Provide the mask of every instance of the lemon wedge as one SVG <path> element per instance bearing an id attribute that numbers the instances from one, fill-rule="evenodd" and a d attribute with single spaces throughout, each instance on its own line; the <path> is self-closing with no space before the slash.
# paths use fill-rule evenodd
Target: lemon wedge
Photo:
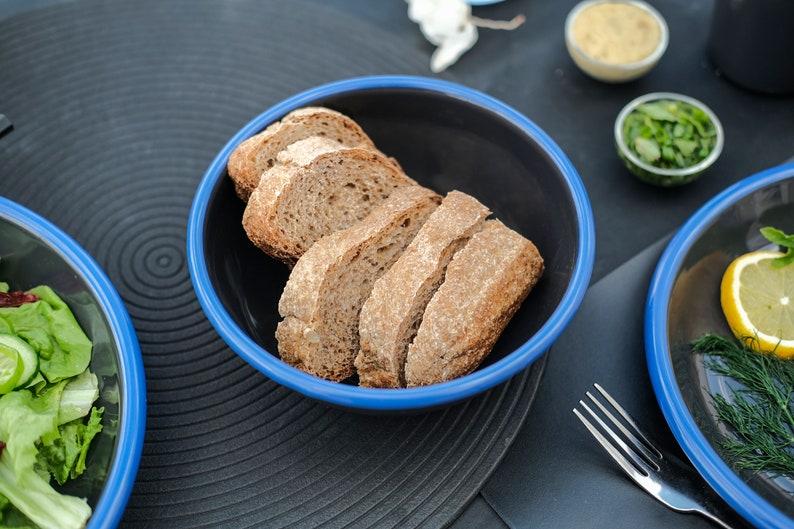
<path id="1" fill-rule="evenodd" d="M 728 324 L 736 337 L 758 352 L 772 353 L 781 358 L 794 358 L 794 266 L 773 267 L 772 260 L 784 255 L 780 252 L 768 251 L 756 251 L 739 256 L 729 266 L 723 276 L 720 289 L 721 306 Z"/>

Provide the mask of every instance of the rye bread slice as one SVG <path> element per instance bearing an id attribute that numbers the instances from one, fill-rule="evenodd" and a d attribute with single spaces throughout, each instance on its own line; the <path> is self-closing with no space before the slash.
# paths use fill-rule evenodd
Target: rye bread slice
<path id="1" fill-rule="evenodd" d="M 268 171 L 250 197 L 243 215 L 243 226 L 250 240 L 266 253 L 292 266 L 310 246 L 323 236 L 348 227 L 361 220 L 398 188 L 418 185 L 380 152 L 358 148 L 329 149 L 327 138 L 308 138 L 292 145 L 278 156 L 284 161 Z"/>
<path id="2" fill-rule="evenodd" d="M 409 345 L 415 336 L 427 304 L 443 280 L 446 268 L 455 253 L 481 228 L 490 211 L 472 196 L 453 190 L 444 199 L 441 204 L 430 216 L 397 262 L 375 282 L 370 296 L 361 309 L 359 328 L 361 349 L 355 362 L 361 386 L 394 388 L 405 387 L 404 366 Z"/>
<path id="3" fill-rule="evenodd" d="M 276 336 L 282 360 L 310 374 L 334 381 L 344 380 L 355 373 L 354 361 L 359 351 L 359 313 L 375 282 L 399 257 L 428 217 L 441 201 L 441 197 L 429 189 L 416 185 L 398 189 L 361 221 L 345 230 L 335 232 L 320 239 L 303 255 L 292 270 L 279 302 L 279 312 L 283 319 L 277 326 Z"/>
<path id="4" fill-rule="evenodd" d="M 544 261 L 533 243 L 497 220 L 488 220 L 481 231 L 473 235 L 466 245 L 456 253 L 447 268 L 445 279 L 428 304 L 415 338 L 409 347 L 405 367 L 406 385 L 410 387 L 434 384 L 454 379 L 473 371 L 488 355 L 507 324 L 543 273 Z"/>
<path id="5" fill-rule="evenodd" d="M 313 136 L 325 137 L 340 146 L 356 147 L 377 150 L 369 137 L 355 121 L 341 113 L 324 107 L 306 107 L 292 111 L 277 122 L 273 123 L 261 132 L 245 140 L 231 153 L 227 166 L 227 171 L 234 184 L 237 195 L 246 202 L 257 186 L 263 174 L 277 163 L 277 154 L 294 142 Z"/>

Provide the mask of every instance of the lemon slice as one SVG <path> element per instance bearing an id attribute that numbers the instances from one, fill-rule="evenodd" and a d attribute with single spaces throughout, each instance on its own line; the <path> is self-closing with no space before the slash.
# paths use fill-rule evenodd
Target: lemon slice
<path id="1" fill-rule="evenodd" d="M 783 255 L 779 252 L 767 251 L 755 251 L 740 256 L 730 264 L 723 276 L 720 291 L 721 305 L 729 326 L 736 337 L 745 341 L 747 345 L 759 352 L 771 352 L 782 358 L 794 358 L 794 266 L 773 267 L 772 260 Z"/>

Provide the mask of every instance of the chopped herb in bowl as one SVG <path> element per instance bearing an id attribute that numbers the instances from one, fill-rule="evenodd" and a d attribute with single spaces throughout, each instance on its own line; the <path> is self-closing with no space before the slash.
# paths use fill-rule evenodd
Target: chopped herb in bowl
<path id="1" fill-rule="evenodd" d="M 681 185 L 692 181 L 705 171 L 720 155 L 723 143 L 723 133 L 721 125 L 715 114 L 701 102 L 686 96 L 670 93 L 652 93 L 635 99 L 623 108 L 615 122 L 615 139 L 619 154 L 628 168 L 640 179 L 649 183 L 667 187 Z"/>

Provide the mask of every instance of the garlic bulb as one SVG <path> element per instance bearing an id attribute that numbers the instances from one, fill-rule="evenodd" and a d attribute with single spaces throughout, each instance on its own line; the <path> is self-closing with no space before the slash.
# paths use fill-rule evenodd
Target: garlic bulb
<path id="1" fill-rule="evenodd" d="M 408 4 L 408 18 L 418 24 L 422 33 L 426 39 L 437 47 L 431 58 L 430 66 L 432 71 L 437 73 L 446 69 L 454 63 L 478 41 L 478 26 L 494 29 L 514 29 L 524 23 L 524 17 L 520 14 L 510 21 L 495 21 L 483 19 L 472 16 L 471 6 L 462 0 L 406 0 Z"/>

